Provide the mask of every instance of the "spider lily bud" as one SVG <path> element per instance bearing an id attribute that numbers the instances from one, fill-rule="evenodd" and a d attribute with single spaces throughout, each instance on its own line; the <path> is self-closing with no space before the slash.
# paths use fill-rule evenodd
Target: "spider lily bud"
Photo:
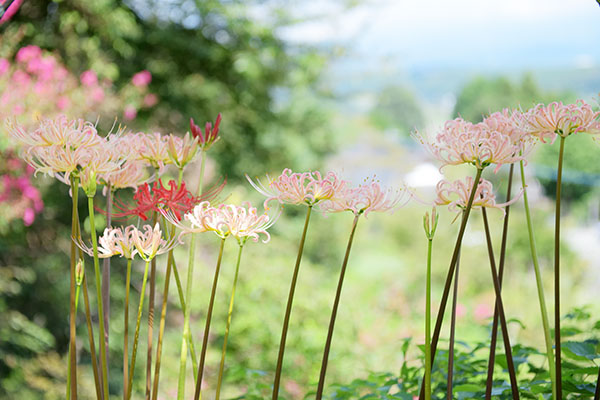
<path id="1" fill-rule="evenodd" d="M 81 286 L 84 276 L 84 263 L 83 259 L 81 259 L 77 262 L 75 274 L 76 276 L 76 282 L 77 286 Z"/>
<path id="2" fill-rule="evenodd" d="M 435 206 L 434 208 L 433 206 L 431 215 L 427 211 L 423 217 L 424 229 L 428 240 L 433 240 L 438 223 L 439 218 L 439 214 L 437 214 Z"/>
<path id="3" fill-rule="evenodd" d="M 81 176 L 81 186 L 84 191 L 88 197 L 94 197 L 97 189 L 96 172 L 93 167 L 89 169 L 82 171 Z"/>

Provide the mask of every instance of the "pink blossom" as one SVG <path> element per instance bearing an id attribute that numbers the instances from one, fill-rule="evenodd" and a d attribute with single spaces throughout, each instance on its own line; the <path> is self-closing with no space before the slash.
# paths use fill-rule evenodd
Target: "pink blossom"
<path id="1" fill-rule="evenodd" d="M 268 203 L 276 199 L 280 203 L 296 204 L 294 205 L 303 204 L 312 206 L 323 200 L 339 197 L 347 182 L 339 179 L 334 172 L 328 172 L 324 178 L 318 171 L 312 172 L 294 173 L 289 169 L 284 169 L 281 175 L 274 179 L 266 175 L 269 182 L 266 186 L 257 179 L 256 183 L 246 175 L 246 177 L 252 186 L 260 193 L 268 197 L 264 203 L 265 209 L 268 209 Z"/>
<path id="2" fill-rule="evenodd" d="M 480 320 L 480 321 L 485 320 L 493 316 L 493 310 L 489 305 L 482 303 L 480 303 L 475 307 L 474 314 L 475 319 Z"/>
<path id="3" fill-rule="evenodd" d="M 370 182 L 354 188 L 346 187 L 338 191 L 336 195 L 329 199 L 325 200 L 318 205 L 323 212 L 334 212 L 351 211 L 356 215 L 360 215 L 364 213 L 365 217 L 372 211 L 379 212 L 392 212 L 398 208 L 404 206 L 410 199 L 410 195 L 407 197 L 408 191 L 405 187 L 395 190 L 382 188 L 377 182 Z"/>
<path id="4" fill-rule="evenodd" d="M 132 82 L 134 86 L 141 87 L 147 86 L 151 81 L 152 77 L 151 73 L 147 70 L 143 70 L 135 74 L 132 78 Z"/>
<path id="5" fill-rule="evenodd" d="M 144 97 L 143 102 L 144 106 L 148 107 L 152 107 L 158 103 L 158 97 L 156 94 L 151 93 L 149 94 L 148 94 Z"/>
<path id="6" fill-rule="evenodd" d="M 10 63 L 7 59 L 1 58 L 0 59 L 0 76 L 4 74 L 8 71 L 10 67 Z"/>
<path id="7" fill-rule="evenodd" d="M 184 168 L 188 163 L 192 161 L 197 153 L 198 148 L 198 142 L 197 138 L 191 138 L 188 132 L 183 139 L 172 134 L 168 136 L 167 142 L 168 154 L 173 164 L 180 168 Z"/>
<path id="8" fill-rule="evenodd" d="M 132 120 L 136 118 L 137 114 L 137 109 L 132 105 L 127 105 L 124 110 L 124 118 L 128 120 Z"/>
<path id="9" fill-rule="evenodd" d="M 137 251 L 141 258 L 148 262 L 156 256 L 167 252 L 176 246 L 177 242 L 172 239 L 168 240 L 162 240 L 162 232 L 158 223 L 153 228 L 149 225 L 145 225 L 143 231 L 136 229 L 132 230 L 133 242 Z"/>
<path id="10" fill-rule="evenodd" d="M 57 101 L 57 105 L 58 109 L 62 111 L 69 107 L 70 104 L 70 100 L 65 96 L 61 96 Z"/>
<path id="11" fill-rule="evenodd" d="M 473 185 L 474 179 L 469 176 L 462 180 L 456 180 L 453 182 L 446 180 L 442 180 L 437 184 L 436 189 L 437 198 L 434 202 L 435 206 L 447 205 L 450 211 L 460 212 L 465 209 L 468 203 Z M 492 183 L 482 178 L 478 184 L 472 205 L 473 209 L 484 207 L 501 209 L 504 213 L 503 207 L 507 206 L 517 201 L 520 195 L 505 203 L 497 204 L 493 190 Z"/>
<path id="12" fill-rule="evenodd" d="M 37 46 L 33 45 L 29 45 L 22 48 L 17 52 L 16 57 L 16 61 L 26 63 L 36 58 L 40 58 L 42 54 L 42 50 Z"/>
<path id="13" fill-rule="evenodd" d="M 105 93 L 103 89 L 101 87 L 97 86 L 93 88 L 92 89 L 90 95 L 91 98 L 93 102 L 98 103 L 102 102 L 103 101 L 105 97 Z"/>
<path id="14" fill-rule="evenodd" d="M 204 232 L 213 232 L 218 236 L 224 239 L 230 236 L 235 237 L 240 244 L 244 244 L 249 237 L 256 242 L 260 239 L 260 235 L 264 235 L 263 243 L 267 243 L 270 239 L 270 235 L 267 231 L 276 221 L 279 217 L 280 213 L 275 218 L 271 218 L 266 212 L 260 214 L 256 208 L 252 207 L 250 203 L 246 202 L 241 206 L 230 204 L 222 204 L 217 207 L 212 207 L 209 202 L 203 201 L 192 209 L 193 210 L 184 215 L 184 220 L 180 221 L 172 212 L 161 211 L 170 223 L 182 230 L 181 235 Z"/>
<path id="15" fill-rule="evenodd" d="M 539 138 L 544 142 L 547 137 L 553 140 L 556 135 L 567 137 L 574 133 L 585 132 L 594 135 L 600 134 L 600 112 L 594 112 L 591 106 L 582 100 L 578 100 L 576 103 L 564 105 L 562 102 L 553 102 L 546 106 L 540 104 L 530 110 L 525 114 L 523 124 L 526 131 L 530 134 Z"/>
<path id="16" fill-rule="evenodd" d="M 92 86 L 96 86 L 98 83 L 98 78 L 96 74 L 93 70 L 85 70 L 80 76 L 81 83 L 85 86 L 92 87 Z"/>
<path id="17" fill-rule="evenodd" d="M 520 154 L 521 144 L 513 142 L 512 138 L 482 123 L 476 125 L 457 117 L 457 119 L 446 122 L 443 128 L 438 134 L 434 142 L 429 142 L 416 131 L 414 137 L 425 145 L 431 154 L 445 165 L 471 164 L 478 168 L 482 169 L 492 164 L 497 164 L 496 172 L 502 164 L 509 164 L 520 160 L 524 158 Z"/>

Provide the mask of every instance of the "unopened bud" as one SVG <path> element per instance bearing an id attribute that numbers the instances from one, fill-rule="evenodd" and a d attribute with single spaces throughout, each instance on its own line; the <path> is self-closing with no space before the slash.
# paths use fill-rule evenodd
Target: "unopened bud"
<path id="1" fill-rule="evenodd" d="M 431 216 L 428 211 L 425 214 L 423 220 L 425 233 L 428 240 L 433 240 L 437 227 L 439 216 L 436 211 L 435 206 L 432 209 Z"/>
<path id="2" fill-rule="evenodd" d="M 76 278 L 76 282 L 77 286 L 81 286 L 84 276 L 84 263 L 83 259 L 81 259 L 77 262 L 75 272 Z"/>

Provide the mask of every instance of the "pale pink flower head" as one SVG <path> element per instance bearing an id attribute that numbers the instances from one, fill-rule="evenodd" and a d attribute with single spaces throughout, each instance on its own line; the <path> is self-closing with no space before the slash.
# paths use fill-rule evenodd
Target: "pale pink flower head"
<path id="1" fill-rule="evenodd" d="M 198 204 L 190 211 L 184 214 L 183 221 L 171 210 L 167 210 L 161 207 L 160 211 L 170 224 L 174 225 L 181 230 L 180 239 L 181 242 L 181 236 L 193 233 L 203 233 L 213 229 L 205 222 L 205 218 L 210 220 L 215 218 L 216 210 L 208 201 L 203 201 Z"/>
<path id="2" fill-rule="evenodd" d="M 463 180 L 456 180 L 453 182 L 446 180 L 442 180 L 437 184 L 436 189 L 437 197 L 434 202 L 435 206 L 447 205 L 449 210 L 455 212 L 461 212 L 467 207 L 474 181 L 472 177 L 468 176 Z M 473 209 L 484 207 L 495 208 L 504 211 L 505 207 L 517 201 L 520 195 L 505 203 L 497 204 L 493 188 L 493 184 L 489 181 L 481 178 L 477 187 L 472 205 Z"/>
<path id="3" fill-rule="evenodd" d="M 339 179 L 335 173 L 330 171 L 323 178 L 319 171 L 312 172 L 294 173 L 289 169 L 284 169 L 282 173 L 279 177 L 272 179 L 267 175 L 268 183 L 266 186 L 257 179 L 256 183 L 246 175 L 246 177 L 252 186 L 260 193 L 267 196 L 264 205 L 265 209 L 268 209 L 268 203 L 275 200 L 282 204 L 304 204 L 311 207 L 321 201 L 339 197 L 346 186 L 347 182 Z"/>
<path id="4" fill-rule="evenodd" d="M 40 58 L 42 54 L 42 50 L 37 46 L 33 45 L 29 45 L 21 48 L 17 53 L 15 59 L 20 62 L 26 63 L 36 58 Z"/>
<path id="5" fill-rule="evenodd" d="M 137 252 L 134 241 L 134 233 L 137 229 L 135 226 L 131 225 L 124 228 L 123 227 L 115 228 L 106 228 L 102 236 L 99 237 L 98 242 L 98 258 L 108 258 L 114 256 L 124 257 L 132 260 Z M 84 252 L 93 257 L 93 248 L 87 246 L 79 239 L 75 240 L 75 242 Z"/>
<path id="6" fill-rule="evenodd" d="M 133 242 L 137 251 L 141 258 L 148 262 L 152 260 L 157 255 L 162 254 L 167 252 L 176 246 L 177 242 L 173 239 L 167 240 L 162 239 L 162 232 L 158 223 L 153 228 L 149 225 L 144 225 L 143 230 L 134 229 L 132 232 Z"/>
<path id="7" fill-rule="evenodd" d="M 0 59 L 0 76 L 1 76 L 6 73 L 9 69 L 10 67 L 10 63 L 7 59 L 1 58 Z"/>
<path id="8" fill-rule="evenodd" d="M 172 163 L 168 150 L 168 138 L 159 133 L 147 134 L 139 133 L 139 143 L 135 144 L 138 150 L 139 158 L 147 162 L 161 173 L 168 164 Z"/>
<path id="9" fill-rule="evenodd" d="M 9 135 L 16 140 L 23 146 L 36 146 L 40 147 L 57 145 L 74 149 L 82 147 L 94 147 L 99 145 L 105 140 L 97 134 L 97 130 L 93 124 L 82 119 L 77 119 L 69 120 L 63 114 L 53 119 L 49 118 L 41 119 L 39 123 L 38 128 L 32 131 L 17 123 L 15 119 L 6 119 L 6 127 Z"/>
<path id="10" fill-rule="evenodd" d="M 566 137 L 579 132 L 585 132 L 594 135 L 600 135 L 600 112 L 594 112 L 591 106 L 582 100 L 578 100 L 576 103 L 564 105 L 562 102 L 554 102 L 547 105 L 540 104 L 530 110 L 525 114 L 524 121 L 524 129 L 530 134 L 537 137 L 544 142 L 546 138 L 554 139 L 556 135 Z"/>
<path id="11" fill-rule="evenodd" d="M 167 142 L 168 154 L 173 164 L 181 169 L 183 168 L 194 159 L 198 151 L 198 142 L 197 138 L 191 138 L 188 132 L 182 139 L 172 134 L 168 136 Z"/>
<path id="12" fill-rule="evenodd" d="M 267 243 L 270 239 L 270 235 L 267 231 L 275 222 L 277 218 L 272 219 L 265 213 L 259 214 L 257 209 L 251 206 L 250 202 L 246 202 L 241 206 L 229 204 L 227 205 L 223 204 L 216 208 L 214 213 L 210 213 L 206 218 L 206 225 L 210 227 L 219 236 L 223 238 L 231 235 L 236 238 L 239 244 L 243 245 L 249 237 L 256 242 L 259 240 L 259 235 L 264 235 L 263 243 Z M 214 219 L 210 220 L 213 215 Z"/>
<path id="13" fill-rule="evenodd" d="M 443 163 L 443 166 L 449 165 L 472 164 L 479 170 L 493 164 L 497 165 L 496 172 L 502 164 L 509 164 L 523 159 L 523 155 L 519 155 L 521 144 L 513 142 L 511 137 L 490 128 L 484 124 L 474 124 L 459 118 L 446 122 L 443 128 L 436 137 L 435 141 L 430 142 L 417 132 L 413 136 L 423 144 L 433 156 Z"/>
<path id="14" fill-rule="evenodd" d="M 123 114 L 125 119 L 128 120 L 132 120 L 136 118 L 137 114 L 137 109 L 132 105 L 127 105 L 124 110 Z"/>
<path id="15" fill-rule="evenodd" d="M 132 78 L 132 82 L 134 86 L 140 87 L 144 87 L 148 85 L 151 81 L 152 77 L 151 73 L 147 70 L 143 70 L 135 74 Z"/>
<path id="16" fill-rule="evenodd" d="M 370 212 L 393 212 L 397 209 L 405 205 L 410 199 L 410 195 L 408 190 L 405 186 L 395 190 L 388 188 L 382 188 L 378 182 L 373 181 L 362 184 L 355 188 L 345 187 L 333 197 L 324 201 L 319 204 L 320 209 L 324 212 L 335 212 L 350 211 L 357 215 L 364 214 L 366 218 Z"/>
<path id="17" fill-rule="evenodd" d="M 152 107 L 158 103 L 158 97 L 157 95 L 153 93 L 148 93 L 150 94 L 145 95 L 143 101 L 144 106 L 147 107 Z"/>
<path id="18" fill-rule="evenodd" d="M 80 76 L 80 80 L 83 85 L 88 87 L 92 87 L 97 85 L 98 83 L 98 78 L 96 74 L 93 70 L 85 70 Z"/>
<path id="19" fill-rule="evenodd" d="M 101 174 L 100 179 L 105 186 L 102 193 L 105 195 L 109 185 L 112 191 L 113 190 L 121 189 L 130 187 L 131 188 L 136 188 L 146 182 L 148 179 L 145 166 L 143 162 L 136 160 L 128 160 L 119 168 L 110 172 Z"/>

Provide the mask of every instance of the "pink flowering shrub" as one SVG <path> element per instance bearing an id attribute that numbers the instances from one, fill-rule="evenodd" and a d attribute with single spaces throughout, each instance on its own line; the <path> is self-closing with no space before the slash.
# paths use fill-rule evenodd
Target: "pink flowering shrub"
<path id="1" fill-rule="evenodd" d="M 0 121 L 15 117 L 20 125 L 28 128 L 34 126 L 41 116 L 52 117 L 62 114 L 69 116 L 87 115 L 90 120 L 96 120 L 99 115 L 122 114 L 125 120 L 131 120 L 136 117 L 139 109 L 150 108 L 157 104 L 159 98 L 154 94 L 149 92 L 148 85 L 151 80 L 151 73 L 145 70 L 133 76 L 131 83 L 118 91 L 110 80 L 101 78 L 92 70 L 86 70 L 77 76 L 66 69 L 64 65 L 52 54 L 44 51 L 37 46 L 29 45 L 19 49 L 12 59 L 0 58 Z M 20 149 L 6 136 L 6 131 L 0 128 L 0 170 L 2 174 L 0 181 L 0 207 L 3 211 L 3 223 L 7 223 L 16 218 L 22 218 L 26 225 L 32 224 L 36 214 L 42 211 L 43 205 L 40 194 L 31 184 L 29 178 L 33 171 L 26 164 L 11 154 Z"/>

